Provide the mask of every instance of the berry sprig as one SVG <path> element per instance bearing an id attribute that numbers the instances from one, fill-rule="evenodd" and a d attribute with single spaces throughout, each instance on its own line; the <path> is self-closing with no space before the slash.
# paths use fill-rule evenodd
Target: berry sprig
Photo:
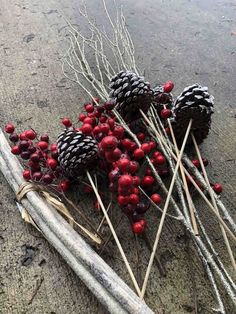
<path id="1" fill-rule="evenodd" d="M 48 134 L 43 134 L 40 136 L 37 135 L 35 131 L 31 129 L 23 131 L 19 134 L 15 133 L 15 128 L 13 124 L 8 123 L 5 127 L 5 131 L 9 134 L 9 139 L 12 144 L 11 150 L 12 154 L 17 155 L 22 159 L 25 168 L 22 175 L 26 181 L 33 181 L 47 185 L 48 184 L 57 183 L 59 190 L 64 192 L 68 190 L 69 186 L 69 180 L 63 178 L 60 167 L 58 163 L 58 156 L 57 147 L 55 143 L 49 144 L 50 140 Z"/>

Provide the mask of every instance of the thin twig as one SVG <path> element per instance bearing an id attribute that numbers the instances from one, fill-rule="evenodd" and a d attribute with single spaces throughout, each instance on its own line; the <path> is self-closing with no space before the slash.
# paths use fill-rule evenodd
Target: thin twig
<path id="1" fill-rule="evenodd" d="M 190 129 L 191 131 L 192 120 L 190 120 L 189 123 L 183 142 L 180 152 L 179 157 L 178 157 L 175 169 L 169 189 L 168 193 L 164 207 L 160 222 L 154 243 L 153 248 L 152 254 L 151 254 L 146 273 L 144 281 L 142 288 L 141 298 L 143 298 L 146 290 L 147 284 L 151 270 L 152 265 L 159 241 L 163 227 L 167 210 L 169 205 L 170 199 L 173 189 L 175 182 L 176 177 L 179 167 L 184 149 L 189 135 Z"/>
<path id="2" fill-rule="evenodd" d="M 108 215 L 104 205 L 100 196 L 97 190 L 89 172 L 87 171 L 86 173 L 92 187 L 103 212 L 111 231 L 113 236 L 121 255 L 126 267 L 128 271 L 134 286 L 136 291 L 140 297 L 141 293 L 141 292 L 136 279 L 131 268 L 126 256 L 121 245 L 113 226 L 111 221 Z"/>

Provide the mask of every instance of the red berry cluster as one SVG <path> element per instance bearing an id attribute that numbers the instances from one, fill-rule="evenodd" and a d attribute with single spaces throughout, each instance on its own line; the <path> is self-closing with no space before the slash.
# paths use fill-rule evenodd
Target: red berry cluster
<path id="1" fill-rule="evenodd" d="M 19 134 L 15 133 L 15 126 L 9 123 L 5 126 L 5 130 L 9 135 L 9 140 L 14 144 L 11 148 L 12 154 L 20 156 L 24 162 L 25 166 L 25 170 L 23 171 L 23 175 L 24 179 L 28 181 L 30 180 L 46 184 L 58 183 L 58 188 L 62 191 L 66 191 L 69 187 L 69 180 L 62 180 L 58 182 L 62 177 L 61 169 L 58 164 L 58 158 L 57 147 L 55 143 L 49 144 L 49 137 L 47 134 L 43 134 L 39 137 L 33 129 L 26 130 Z"/>
<path id="2" fill-rule="evenodd" d="M 149 155 L 153 164 L 157 169 L 161 177 L 167 177 L 169 172 L 166 166 L 166 159 L 159 151 L 155 151 L 156 143 L 148 138 L 147 134 L 140 132 L 135 135 L 141 143 L 140 147 L 132 140 L 128 137 L 122 125 L 118 123 L 112 111 L 115 104 L 111 101 L 98 105 L 99 99 L 84 105 L 84 111 L 79 115 L 78 120 L 80 127 L 76 127 L 68 118 L 61 119 L 65 127 L 72 127 L 76 130 L 88 135 L 93 136 L 98 142 L 100 154 L 100 161 L 99 168 L 103 170 L 108 174 L 109 184 L 109 189 L 116 194 L 117 200 L 123 211 L 127 216 L 131 223 L 133 232 L 137 233 L 141 233 L 145 230 L 146 222 L 143 217 L 150 205 L 149 201 L 140 195 L 140 191 L 139 186 L 141 186 L 150 197 L 153 202 L 158 205 L 161 203 L 161 196 L 156 193 L 155 180 L 150 169 L 142 165 L 145 155 Z M 170 116 L 170 109 L 164 109 L 163 114 L 166 118 Z M 138 175 L 141 165 L 145 173 L 143 177 Z"/>

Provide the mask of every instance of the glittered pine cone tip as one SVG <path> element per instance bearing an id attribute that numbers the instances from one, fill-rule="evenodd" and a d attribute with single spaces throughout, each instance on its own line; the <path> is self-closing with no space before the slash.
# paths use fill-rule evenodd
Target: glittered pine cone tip
<path id="1" fill-rule="evenodd" d="M 209 132 L 211 123 L 211 116 L 214 111 L 214 97 L 208 93 L 208 88 L 202 86 L 198 84 L 194 84 L 185 88 L 181 94 L 177 98 L 174 104 L 173 111 L 173 115 L 172 124 L 177 142 L 181 144 L 184 138 L 186 130 L 188 126 L 190 119 L 192 119 L 192 126 L 191 128 L 197 142 L 199 145 L 206 138 Z M 191 144 L 191 137 L 189 137 L 188 143 Z"/>
<path id="2" fill-rule="evenodd" d="M 90 136 L 85 135 L 81 132 L 76 131 L 72 129 L 67 129 L 59 135 L 57 140 L 58 154 L 58 160 L 60 165 L 64 172 L 68 176 L 80 176 L 85 170 L 89 169 L 95 165 L 96 165 L 96 161 L 98 157 L 98 146 L 96 141 Z"/>

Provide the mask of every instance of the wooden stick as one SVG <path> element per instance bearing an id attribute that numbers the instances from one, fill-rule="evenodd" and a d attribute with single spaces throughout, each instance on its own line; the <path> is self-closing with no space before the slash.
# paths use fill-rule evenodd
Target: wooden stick
<path id="1" fill-rule="evenodd" d="M 208 178 L 207 174 L 202 158 L 199 148 L 196 141 L 195 137 L 193 133 L 191 133 L 192 138 L 197 155 L 200 162 L 201 167 L 203 172 L 204 177 L 208 187 L 209 192 L 213 205 L 218 213 L 219 213 L 219 210 L 217 206 L 216 201 L 213 194 L 211 189 L 210 186 L 209 178 Z M 227 236 L 225 230 L 220 223 L 220 226 L 224 241 L 230 258 L 234 271 L 236 271 L 236 265 L 233 253 Z"/>
<path id="2" fill-rule="evenodd" d="M 143 299 L 146 290 L 147 284 L 151 270 L 159 241 L 164 223 L 166 214 L 169 204 L 176 178 L 180 164 L 182 156 L 191 128 L 192 123 L 192 119 L 191 119 L 188 126 L 183 142 L 178 159 L 176 165 L 172 179 L 169 189 L 165 204 L 163 210 L 163 211 L 158 229 L 150 258 L 145 276 L 144 282 L 142 288 L 141 295 L 141 299 Z"/>
<path id="3" fill-rule="evenodd" d="M 188 171 L 184 168 L 184 171 L 187 176 L 196 189 L 209 207 L 212 211 L 219 222 L 224 228 L 228 233 L 234 241 L 236 244 L 236 237 L 230 229 L 226 224 L 220 215 L 212 205 L 209 201 L 205 195 L 194 180 Z M 147 123 L 148 123 L 155 135 L 163 144 L 175 160 L 177 160 L 177 158 L 175 154 L 174 153 L 163 139 L 162 137 L 157 131 L 154 125 L 153 124 L 142 111 L 140 111 L 144 118 Z"/>
<path id="4" fill-rule="evenodd" d="M 93 189 L 105 217 L 109 226 L 115 241 L 122 257 L 130 276 L 137 293 L 138 293 L 139 296 L 141 296 L 141 291 L 138 285 L 137 281 L 135 277 L 128 261 L 121 245 L 116 233 L 114 229 L 111 221 L 108 215 L 104 205 L 100 196 L 97 190 L 89 172 L 87 170 L 87 176 Z"/>
<path id="5" fill-rule="evenodd" d="M 183 167 L 182 161 L 181 159 L 180 166 L 180 170 L 184 186 L 184 188 L 188 204 L 190 214 L 193 230 L 195 234 L 195 235 L 199 235 L 199 233 L 198 229 L 194 212 L 192 200 L 189 190 L 186 178 Z M 172 126 L 170 122 L 170 120 L 169 118 L 167 119 L 171 134 L 171 135 L 174 145 L 177 157 L 179 157 L 179 151 L 174 133 Z"/>

